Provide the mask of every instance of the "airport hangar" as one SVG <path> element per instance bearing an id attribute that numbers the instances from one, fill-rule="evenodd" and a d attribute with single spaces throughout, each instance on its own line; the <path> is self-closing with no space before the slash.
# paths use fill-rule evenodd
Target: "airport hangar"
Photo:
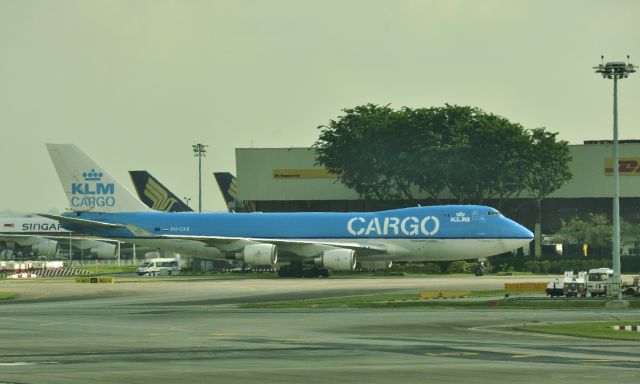
<path id="1" fill-rule="evenodd" d="M 314 148 L 236 148 L 236 161 L 238 184 L 237 199 L 251 210 L 267 212 L 314 211 L 368 211 L 403 207 L 412 203 L 406 201 L 383 202 L 361 199 L 357 193 L 338 181 L 335 176 L 316 164 Z M 569 146 L 572 159 L 569 167 L 574 177 L 559 189 L 542 201 L 542 232 L 550 235 L 559 229 L 561 221 L 577 217 L 586 218 L 589 213 L 604 214 L 610 219 L 612 214 L 612 142 L 607 140 L 597 141 L 586 141 L 582 144 Z M 620 209 L 622 218 L 636 224 L 640 223 L 640 140 L 620 140 Z M 527 195 L 507 201 L 500 209 L 507 216 L 533 230 L 536 218 L 536 203 Z M 623 255 L 639 253 L 638 244 L 623 245 Z M 421 205 L 432 205 L 437 203 L 425 195 L 416 194 Z M 444 194 L 437 204 L 456 204 L 455 199 Z M 488 200 L 483 204 L 495 206 L 495 201 Z"/>

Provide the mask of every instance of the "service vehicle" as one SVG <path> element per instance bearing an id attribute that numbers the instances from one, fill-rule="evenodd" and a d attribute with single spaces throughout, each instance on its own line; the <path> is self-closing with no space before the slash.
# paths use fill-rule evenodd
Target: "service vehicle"
<path id="1" fill-rule="evenodd" d="M 624 295 L 631 296 L 640 296 L 640 275 L 633 277 L 633 283 L 630 285 L 623 285 L 622 291 L 624 292 Z"/>
<path id="2" fill-rule="evenodd" d="M 179 260 L 175 258 L 156 258 L 152 259 L 145 260 L 137 270 L 137 274 L 141 276 L 175 275 L 179 274 L 181 269 Z"/>
<path id="3" fill-rule="evenodd" d="M 587 290 L 588 294 L 592 297 L 599 296 L 605 296 L 607 292 L 607 287 L 613 279 L 613 270 L 609 268 L 599 268 L 595 269 L 590 269 L 588 274 L 587 281 Z"/>
<path id="4" fill-rule="evenodd" d="M 547 295 L 553 298 L 554 297 L 559 297 L 563 295 L 564 293 L 564 283 L 559 278 L 555 278 L 555 279 L 548 281 L 546 290 L 545 291 Z"/>
<path id="5" fill-rule="evenodd" d="M 587 294 L 585 278 L 587 274 L 586 272 L 580 271 L 577 276 L 573 274 L 573 271 L 568 271 L 564 273 L 563 286 L 563 294 L 567 297 L 578 297 L 578 295 L 581 297 L 586 297 Z"/>

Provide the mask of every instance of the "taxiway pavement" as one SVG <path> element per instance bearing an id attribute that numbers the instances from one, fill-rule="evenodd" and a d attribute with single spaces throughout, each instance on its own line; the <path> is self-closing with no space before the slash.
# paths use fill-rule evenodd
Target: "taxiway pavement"
<path id="1" fill-rule="evenodd" d="M 134 279 L 114 284 L 76 284 L 68 280 L 0 282 L 0 291 L 18 291 L 20 299 L 0 304 L 0 383 L 173 383 L 177 382 L 204 383 L 432 383 L 561 382 L 566 383 L 637 382 L 640 377 L 640 343 L 537 334 L 514 330 L 513 326 L 533 322 L 638 320 L 640 311 L 627 309 L 601 310 L 531 310 L 492 308 L 466 309 L 441 308 L 253 310 L 238 308 L 239 303 L 377 293 L 405 293 L 428 289 L 499 289 L 507 281 L 518 280 L 512 277 L 412 279 L 403 278 L 361 279 L 219 280 L 181 278 L 144 281 Z"/>

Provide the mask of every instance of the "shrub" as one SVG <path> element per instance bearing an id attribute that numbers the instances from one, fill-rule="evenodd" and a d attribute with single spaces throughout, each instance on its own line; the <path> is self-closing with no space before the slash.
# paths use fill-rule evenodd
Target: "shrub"
<path id="1" fill-rule="evenodd" d="M 454 261 L 449 265 L 447 269 L 447 273 L 468 273 L 470 270 L 470 264 L 464 261 Z"/>

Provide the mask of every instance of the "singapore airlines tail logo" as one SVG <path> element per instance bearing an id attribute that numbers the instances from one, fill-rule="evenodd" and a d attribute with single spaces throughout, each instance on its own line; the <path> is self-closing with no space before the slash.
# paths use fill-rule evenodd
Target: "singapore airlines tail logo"
<path id="1" fill-rule="evenodd" d="M 173 205 L 177 203 L 177 199 L 170 197 L 166 190 L 164 190 L 160 184 L 156 182 L 153 178 L 149 178 L 144 191 L 144 195 L 151 200 L 152 204 L 151 209 L 159 211 L 170 211 Z"/>

